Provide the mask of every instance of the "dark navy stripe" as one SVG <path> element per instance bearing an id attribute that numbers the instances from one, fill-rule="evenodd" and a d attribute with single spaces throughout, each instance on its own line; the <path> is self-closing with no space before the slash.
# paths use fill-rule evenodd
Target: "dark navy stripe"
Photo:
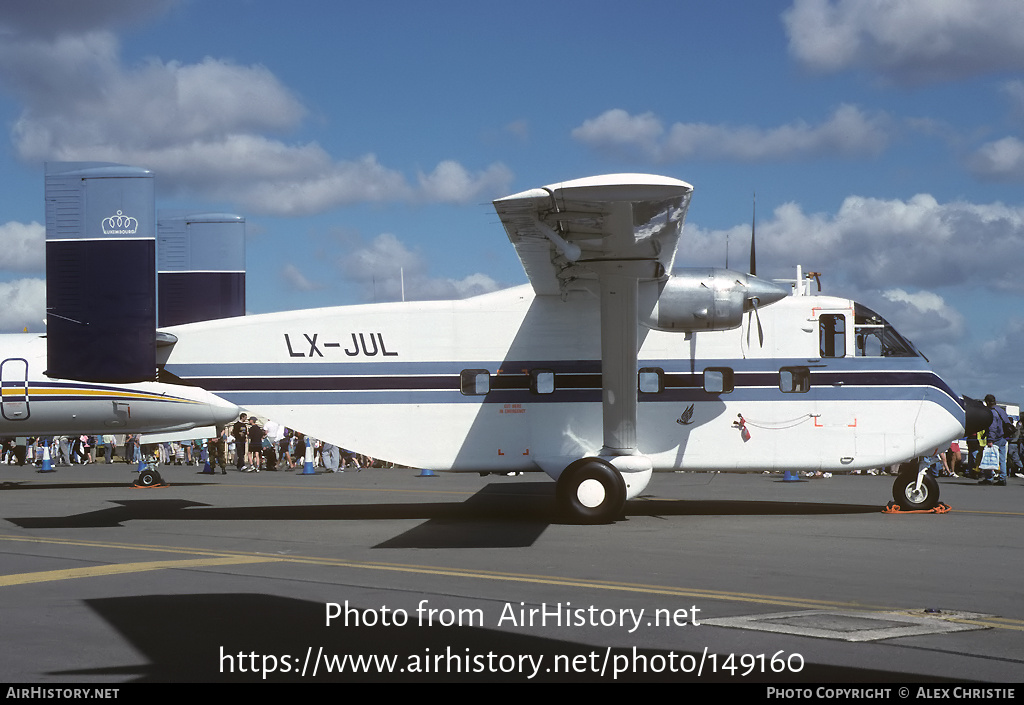
<path id="1" fill-rule="evenodd" d="M 283 391 L 350 390 L 456 390 L 460 388 L 459 374 L 446 375 L 394 375 L 254 377 L 182 377 L 188 382 L 213 392 L 249 390 Z M 934 372 L 882 372 L 878 371 L 829 373 L 811 371 L 811 392 L 825 388 L 862 387 L 886 388 L 903 386 L 912 387 L 934 387 L 952 396 L 958 397 Z M 555 390 L 574 389 L 602 389 L 602 376 L 598 374 L 561 374 L 555 373 Z M 754 388 L 778 389 L 779 372 L 738 373 L 733 376 L 734 389 Z M 665 392 L 641 396 L 656 396 L 676 390 L 703 390 L 703 375 L 666 373 L 664 377 Z M 531 387 L 529 375 L 491 374 L 490 381 L 492 390 L 527 390 Z"/>

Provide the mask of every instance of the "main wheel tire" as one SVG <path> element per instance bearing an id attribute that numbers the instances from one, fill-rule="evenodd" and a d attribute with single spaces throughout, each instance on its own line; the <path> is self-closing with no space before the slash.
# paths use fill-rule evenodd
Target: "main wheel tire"
<path id="1" fill-rule="evenodd" d="M 556 498 L 560 510 L 567 518 L 580 523 L 592 524 L 609 523 L 621 517 L 626 499 L 626 486 L 621 474 L 608 462 L 599 458 L 583 458 L 572 463 L 559 476 L 556 486 Z"/>
<path id="2" fill-rule="evenodd" d="M 923 478 L 920 489 L 916 489 L 917 480 L 916 473 L 901 473 L 894 482 L 893 489 L 893 499 L 904 511 L 929 510 L 937 506 L 939 497 L 939 485 L 934 477 L 926 473 Z"/>
<path id="3" fill-rule="evenodd" d="M 145 487 L 149 487 L 163 483 L 162 478 L 157 470 L 147 469 L 140 472 L 136 484 Z"/>

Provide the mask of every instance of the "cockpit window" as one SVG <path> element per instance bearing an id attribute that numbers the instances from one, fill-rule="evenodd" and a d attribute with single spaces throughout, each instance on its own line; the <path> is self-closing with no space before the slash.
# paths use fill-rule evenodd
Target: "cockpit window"
<path id="1" fill-rule="evenodd" d="M 917 357 L 921 355 L 914 345 L 900 334 L 882 317 L 870 309 L 860 304 L 855 304 L 856 355 L 861 356 L 892 357 Z"/>

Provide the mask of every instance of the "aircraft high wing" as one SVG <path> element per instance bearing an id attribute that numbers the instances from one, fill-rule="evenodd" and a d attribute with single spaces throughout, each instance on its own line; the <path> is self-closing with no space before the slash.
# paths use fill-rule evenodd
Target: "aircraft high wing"
<path id="1" fill-rule="evenodd" d="M 494 204 L 537 295 L 564 294 L 577 279 L 596 279 L 599 272 L 609 269 L 603 263 L 615 262 L 614 268 L 629 268 L 639 279 L 662 279 L 671 271 L 680 234 L 693 190 L 691 185 L 675 179 L 645 175 L 610 175 L 579 180 L 524 192 L 496 200 Z"/>
<path id="2" fill-rule="evenodd" d="M 494 201 L 496 209 L 538 295 L 565 295 L 571 286 L 596 281 L 600 305 L 600 335 L 602 370 L 602 408 L 604 445 L 596 456 L 573 461 L 558 478 L 561 499 L 577 514 L 602 519 L 620 512 L 624 502 L 647 487 L 654 463 L 637 447 L 639 322 L 642 316 L 652 326 L 691 331 L 735 327 L 754 300 L 765 306 L 787 296 L 788 290 L 772 283 L 726 270 L 676 278 L 684 287 L 668 287 L 679 238 L 693 189 L 689 183 L 665 177 L 633 174 L 619 174 L 581 179 L 525 192 Z"/>
<path id="3" fill-rule="evenodd" d="M 256 315 L 166 328 L 176 342 L 157 351 L 163 373 L 199 386 L 245 408 L 351 450 L 413 467 L 460 472 L 543 471 L 554 479 L 561 510 L 579 521 L 604 522 L 620 517 L 625 502 L 644 491 L 654 470 L 849 470 L 908 462 L 892 493 L 908 507 L 934 506 L 939 490 L 917 460 L 977 423 L 968 406 L 881 316 L 848 299 L 813 294 L 802 278 L 782 284 L 724 268 L 675 269 L 682 228 L 693 187 L 660 175 L 617 174 L 569 181 L 499 199 L 493 203 L 530 279 L 530 284 L 465 300 L 373 304 Z"/>

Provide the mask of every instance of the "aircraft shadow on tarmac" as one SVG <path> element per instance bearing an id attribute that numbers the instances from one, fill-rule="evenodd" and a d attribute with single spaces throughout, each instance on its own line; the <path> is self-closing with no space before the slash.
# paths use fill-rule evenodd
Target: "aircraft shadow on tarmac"
<path id="1" fill-rule="evenodd" d="M 86 600 L 86 604 L 124 637 L 148 663 L 108 664 L 87 669 L 55 670 L 40 674 L 55 677 L 100 678 L 125 677 L 136 682 L 341 682 L 364 681 L 451 682 L 455 681 L 538 682 L 612 680 L 611 667 L 603 678 L 597 673 L 553 673 L 557 656 L 564 665 L 582 656 L 581 664 L 600 666 L 606 648 L 570 641 L 494 629 L 502 612 L 494 606 L 494 614 L 483 613 L 470 626 L 418 624 L 415 609 L 408 612 L 405 626 L 395 626 L 397 611 L 351 607 L 348 626 L 340 616 L 327 627 L 324 603 L 260 594 L 148 595 Z M 937 680 L 926 676 L 844 666 L 827 666 L 807 663 L 799 674 L 759 674 L 740 679 L 727 673 L 691 672 L 621 673 L 617 681 L 782 682 L 920 682 Z M 386 673 L 374 667 L 363 673 L 328 671 L 321 660 L 316 678 L 300 675 L 309 648 L 315 657 L 320 646 L 326 656 L 395 656 L 394 668 Z M 674 661 L 679 667 L 701 662 L 701 651 L 637 649 L 653 668 Z M 633 648 L 614 648 L 609 663 L 632 664 Z M 521 654 L 543 659 L 539 669 L 519 662 Z M 449 666 L 439 673 L 438 662 Z"/>
<path id="2" fill-rule="evenodd" d="M 44 484 L 34 483 L 30 481 L 5 481 L 0 483 L 0 491 L 22 490 L 29 491 L 39 491 L 85 489 L 124 489 L 128 485 L 124 482 L 109 481 L 105 482 L 71 482 L 64 484 L 56 484 L 50 483 Z M 175 486 L 181 487 L 198 486 L 203 486 L 211 483 L 197 482 L 189 483 L 175 482 Z"/>
<path id="3" fill-rule="evenodd" d="M 66 516 L 6 518 L 12 523 L 26 529 L 123 527 L 136 520 L 159 521 L 349 521 L 424 520 L 421 524 L 375 546 L 379 548 L 459 548 L 522 547 L 531 545 L 549 525 L 561 523 L 556 514 L 552 482 L 537 482 L 509 485 L 496 483 L 485 486 L 467 500 L 459 502 L 308 505 L 277 505 L 246 507 L 218 507 L 183 499 L 112 500 L 112 507 Z M 638 498 L 627 503 L 624 517 L 649 517 L 735 515 L 745 516 L 851 514 L 879 512 L 881 507 L 875 505 L 733 500 L 670 500 Z"/>

